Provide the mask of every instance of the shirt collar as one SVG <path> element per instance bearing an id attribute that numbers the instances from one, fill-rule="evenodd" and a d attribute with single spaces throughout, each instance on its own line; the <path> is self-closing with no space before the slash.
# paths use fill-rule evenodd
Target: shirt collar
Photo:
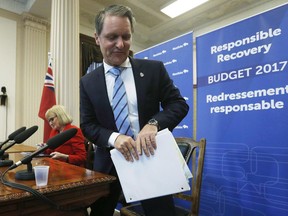
<path id="1" fill-rule="evenodd" d="M 125 68 L 130 68 L 132 67 L 130 61 L 130 59 L 128 58 L 119 66 Z M 103 63 L 105 74 L 112 68 L 114 67 L 110 65 L 109 65 L 103 61 Z"/>

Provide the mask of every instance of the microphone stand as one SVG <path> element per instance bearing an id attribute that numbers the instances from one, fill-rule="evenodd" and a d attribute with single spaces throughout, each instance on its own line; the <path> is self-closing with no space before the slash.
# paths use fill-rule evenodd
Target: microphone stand
<path id="1" fill-rule="evenodd" d="M 31 160 L 27 162 L 27 170 L 21 170 L 16 172 L 15 175 L 15 179 L 20 180 L 33 180 L 35 179 L 35 175 L 34 170 L 33 170 L 31 161 L 32 159 Z"/>
<path id="2" fill-rule="evenodd" d="M 5 152 L 8 148 L 12 147 L 15 143 L 15 142 L 11 144 L 4 148 L 0 150 L 0 167 L 10 166 L 13 165 L 14 162 L 11 160 L 7 160 L 4 158 L 8 158 L 8 154 Z"/>
<path id="3" fill-rule="evenodd" d="M 0 158 L 1 161 L 4 160 L 6 160 L 4 159 L 9 157 L 9 156 L 7 152 L 4 152 L 3 155 L 0 154 L 1 155 Z M 1 143 L 0 144 L 0 151 L 2 147 L 3 146 L 5 146 L 3 145 L 9 141 L 9 139 L 7 139 L 7 140 Z M 9 166 L 8 164 L 7 166 Z M 1 162 L 0 163 L 1 165 Z"/>
<path id="4" fill-rule="evenodd" d="M 2 157 L 4 155 L 5 151 L 11 147 L 15 144 L 17 144 L 21 143 L 31 136 L 34 133 L 38 130 L 38 126 L 32 126 L 32 127 L 24 131 L 22 130 L 26 128 L 21 128 L 16 131 L 18 134 L 20 129 L 22 132 L 14 137 L 14 140 L 14 141 L 2 149 L 0 149 L 0 156 Z M 8 160 L 2 160 L 0 164 L 0 166 L 10 166 L 15 162 Z M 15 132 L 12 135 L 14 136 Z M 9 136 L 11 136 L 10 134 Z M 12 164 L 10 163 L 12 162 Z"/>
<path id="5" fill-rule="evenodd" d="M 9 154 L 6 152 L 5 151 L 1 159 L 4 160 L 5 158 L 9 158 Z"/>
<path id="6" fill-rule="evenodd" d="M 14 162 L 11 160 L 7 160 L 4 158 L 3 157 L 0 161 L 0 167 L 10 166 L 13 165 Z"/>
<path id="7" fill-rule="evenodd" d="M 8 143 L 8 148 L 7 148 L 5 147 L 3 151 L 2 148 L 4 145 L 5 144 L 12 140 L 14 140 L 14 138 L 26 130 L 26 127 L 22 127 L 11 133 L 8 137 L 8 139 L 1 143 L 0 144 L 0 167 L 6 166 L 10 166 L 14 163 L 13 162 L 12 160 L 6 160 L 4 159 L 9 157 L 9 156 L 7 152 L 5 152 L 7 149 L 11 147 L 16 143 L 14 141 L 12 145 L 10 145 Z"/>

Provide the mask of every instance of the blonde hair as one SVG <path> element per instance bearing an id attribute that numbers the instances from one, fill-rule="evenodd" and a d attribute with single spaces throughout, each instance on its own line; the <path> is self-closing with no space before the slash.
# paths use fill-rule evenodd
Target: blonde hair
<path id="1" fill-rule="evenodd" d="M 57 116 L 59 124 L 62 126 L 66 125 L 67 124 L 72 123 L 73 120 L 71 116 L 66 111 L 65 107 L 61 105 L 55 105 L 48 109 L 45 114 L 45 118 L 48 120 L 49 118 Z"/>

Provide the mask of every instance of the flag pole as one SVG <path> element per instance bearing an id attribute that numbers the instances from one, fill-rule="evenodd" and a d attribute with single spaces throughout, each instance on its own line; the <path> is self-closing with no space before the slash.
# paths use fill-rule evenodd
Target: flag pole
<path id="1" fill-rule="evenodd" d="M 45 77 L 41 100 L 38 115 L 40 118 L 44 120 L 44 127 L 43 142 L 46 143 L 46 142 L 49 138 L 51 130 L 49 123 L 45 117 L 46 111 L 56 104 L 55 87 L 54 77 L 53 75 L 52 62 L 53 60 L 51 56 L 51 52 L 48 52 L 48 68 Z"/>

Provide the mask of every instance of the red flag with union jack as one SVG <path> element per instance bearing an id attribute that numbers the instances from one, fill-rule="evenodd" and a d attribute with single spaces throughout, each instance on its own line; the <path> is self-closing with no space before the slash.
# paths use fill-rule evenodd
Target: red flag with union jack
<path id="1" fill-rule="evenodd" d="M 48 69 L 46 73 L 44 85 L 42 93 L 42 96 L 39 111 L 38 116 L 44 120 L 44 132 L 43 141 L 45 144 L 48 139 L 51 131 L 51 128 L 48 121 L 46 120 L 45 115 L 46 111 L 54 105 L 56 104 L 56 98 L 55 93 L 54 80 L 52 68 L 52 61 L 50 57 L 48 65 Z"/>

